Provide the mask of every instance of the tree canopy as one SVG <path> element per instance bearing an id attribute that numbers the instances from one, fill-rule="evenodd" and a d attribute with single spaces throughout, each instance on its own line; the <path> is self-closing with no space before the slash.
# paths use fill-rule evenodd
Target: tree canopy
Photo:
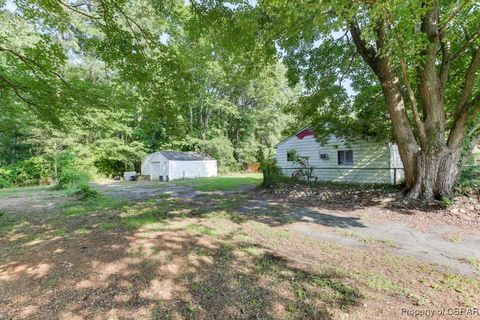
<path id="1" fill-rule="evenodd" d="M 289 119 L 281 110 L 296 99 L 300 90 L 289 86 L 285 78 L 286 69 L 282 64 L 273 62 L 260 68 L 246 68 L 252 64 L 248 56 L 221 54 L 222 45 L 216 42 L 212 34 L 198 31 L 198 18 L 189 4 L 176 1 L 101 1 L 16 1 L 2 4 L 0 15 L 0 94 L 2 98 L 0 121 L 0 166 L 11 166 L 38 157 L 47 175 L 52 175 L 57 159 L 65 153 L 74 154 L 82 167 L 95 169 L 98 173 L 110 176 L 138 168 L 141 159 L 146 153 L 161 149 L 196 150 L 208 153 L 218 158 L 222 170 L 238 170 L 255 161 L 259 149 L 270 150 L 279 138 Z"/>
<path id="2" fill-rule="evenodd" d="M 288 126 L 313 125 L 321 142 L 331 134 L 350 140 L 370 136 L 393 141 L 398 145 L 405 169 L 406 183 L 412 197 L 437 198 L 450 193 L 458 175 L 461 151 L 468 152 L 477 139 L 479 129 L 480 87 L 479 79 L 480 51 L 480 7 L 475 1 L 391 0 L 378 2 L 261 0 L 257 1 L 211 1 L 89 0 L 25 1 L 1 1 L 0 62 L 0 93 L 2 100 L 0 164 L 5 165 L 34 156 L 41 156 L 49 143 L 53 143 L 55 152 L 70 149 L 87 158 L 103 173 L 112 174 L 138 164 L 139 154 L 162 148 L 203 151 L 219 157 L 222 167 L 240 168 L 255 160 L 259 149 L 270 149 Z M 63 143 L 50 142 L 39 137 L 46 135 Z"/>
<path id="3" fill-rule="evenodd" d="M 271 45 L 276 47 L 288 69 L 288 78 L 292 84 L 303 83 L 305 91 L 298 104 L 289 109 L 299 120 L 314 125 L 320 141 L 331 134 L 353 139 L 367 135 L 383 138 L 390 136 L 398 145 L 405 170 L 407 186 L 412 197 L 438 198 L 450 193 L 458 175 L 458 166 L 462 145 L 478 133 L 480 101 L 480 80 L 478 75 L 480 63 L 480 7 L 476 1 L 383 1 L 379 2 L 323 1 L 319 2 L 301 1 L 264 0 L 255 2 L 235 1 L 204 1 L 200 8 L 206 18 L 217 22 L 218 16 L 227 17 L 231 30 L 250 30 L 254 25 L 257 31 L 250 34 L 259 41 L 239 38 L 243 47 L 253 43 L 252 52 L 261 47 L 266 55 L 271 54 Z M 246 20 L 249 26 L 241 26 Z"/>

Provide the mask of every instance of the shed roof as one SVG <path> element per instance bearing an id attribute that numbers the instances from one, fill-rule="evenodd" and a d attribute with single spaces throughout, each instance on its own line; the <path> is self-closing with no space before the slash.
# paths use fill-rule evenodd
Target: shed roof
<path id="1" fill-rule="evenodd" d="M 169 151 L 160 151 L 156 153 L 163 155 L 166 159 L 170 160 L 181 161 L 190 161 L 209 160 L 214 160 L 214 159 L 206 155 L 200 153 L 194 152 L 189 152 Z"/>

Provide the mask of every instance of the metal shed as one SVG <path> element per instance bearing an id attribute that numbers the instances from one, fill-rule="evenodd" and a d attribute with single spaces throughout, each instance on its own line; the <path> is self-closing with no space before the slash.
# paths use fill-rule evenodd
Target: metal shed
<path id="1" fill-rule="evenodd" d="M 146 156 L 142 162 L 141 169 L 141 174 L 143 175 L 150 176 L 150 180 L 168 181 L 172 180 L 190 178 L 209 177 L 213 177 L 217 175 L 217 161 L 211 157 L 195 152 L 163 151 L 159 151 Z"/>

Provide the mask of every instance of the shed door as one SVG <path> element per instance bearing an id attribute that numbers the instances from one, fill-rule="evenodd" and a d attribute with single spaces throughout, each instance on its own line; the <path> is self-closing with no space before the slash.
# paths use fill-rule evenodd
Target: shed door
<path id="1" fill-rule="evenodd" d="M 165 180 L 165 166 L 163 162 L 159 161 L 156 161 L 151 163 L 152 167 L 151 168 L 151 176 L 152 180 L 159 180 L 161 179 Z"/>

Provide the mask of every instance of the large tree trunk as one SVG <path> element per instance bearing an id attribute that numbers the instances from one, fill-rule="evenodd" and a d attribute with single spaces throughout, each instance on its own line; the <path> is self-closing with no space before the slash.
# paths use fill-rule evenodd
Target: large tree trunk
<path id="1" fill-rule="evenodd" d="M 392 65 L 391 57 L 385 50 L 388 46 L 386 32 L 389 28 L 389 22 L 381 17 L 377 19 L 375 44 L 364 41 L 358 22 L 353 20 L 350 29 L 353 41 L 359 54 L 371 68 L 381 83 L 393 130 L 393 137 L 398 146 L 400 156 L 404 166 L 408 197 L 417 199 L 421 198 L 427 200 L 440 199 L 451 194 L 459 173 L 459 163 L 463 142 L 466 136 L 466 128 L 468 117 L 480 113 L 480 91 L 473 96 L 477 72 L 480 68 L 480 47 L 473 46 L 475 38 L 480 32 L 467 41 L 464 47 L 452 55 L 449 51 L 451 46 L 446 42 L 444 27 L 440 27 L 440 9 L 438 1 L 424 2 L 426 10 L 421 19 L 420 32 L 424 34 L 427 42 L 421 53 L 422 61 L 416 64 L 417 90 L 413 90 L 408 79 L 408 64 L 400 54 L 400 62 L 404 87 L 410 101 L 414 122 L 410 122 L 406 109 L 400 82 Z M 469 48 L 471 49 L 472 56 L 465 74 L 461 96 L 455 109 L 447 140 L 446 131 L 446 119 L 444 99 L 449 67 L 453 61 Z M 415 124 L 418 142 L 411 127 Z M 421 101 L 417 103 L 417 94 Z M 417 105 L 422 108 L 420 113 Z M 437 57 L 441 52 L 442 58 Z"/>
<path id="2" fill-rule="evenodd" d="M 387 65 L 379 71 L 379 77 L 381 80 L 382 88 L 392 124 L 393 133 L 393 137 L 398 147 L 400 157 L 404 166 L 405 177 L 407 188 L 411 188 L 415 185 L 417 174 L 417 154 L 419 149 L 409 123 L 405 107 L 405 104 L 398 87 L 398 78 L 393 75 L 388 65 Z"/>
<path id="3" fill-rule="evenodd" d="M 411 188 L 415 185 L 417 173 L 416 167 L 417 155 L 419 148 L 409 122 L 404 100 L 401 93 L 399 79 L 395 74 L 387 57 L 378 55 L 374 50 L 365 43 L 361 37 L 358 24 L 354 23 L 351 27 L 351 32 L 353 39 L 358 51 L 362 57 L 372 69 L 380 81 L 388 110 L 392 124 L 392 133 L 399 150 L 399 154 L 403 164 L 407 188 Z M 379 29 L 379 47 L 383 39 L 384 33 L 382 29 Z"/>
<path id="4" fill-rule="evenodd" d="M 450 195 L 459 174 L 458 165 L 460 154 L 460 150 L 452 150 L 446 147 L 434 153 L 428 153 L 422 150 L 417 153 L 416 181 L 413 187 L 409 189 L 407 196 L 414 199 L 422 198 L 427 200 L 436 199 L 440 200 L 444 196 Z"/>

